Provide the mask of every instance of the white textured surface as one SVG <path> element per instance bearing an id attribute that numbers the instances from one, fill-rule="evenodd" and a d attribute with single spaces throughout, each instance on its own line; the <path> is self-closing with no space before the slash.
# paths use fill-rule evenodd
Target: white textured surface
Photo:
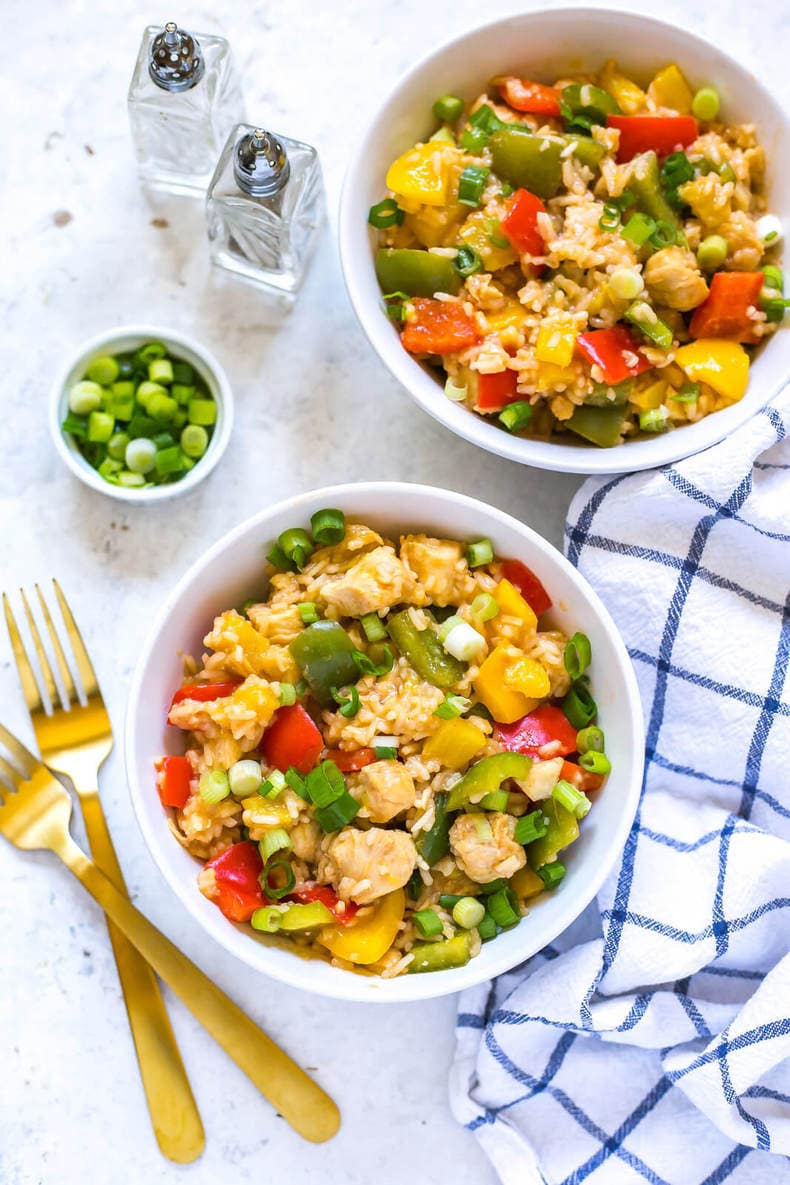
<path id="1" fill-rule="evenodd" d="M 120 736 L 128 677 L 150 616 L 175 577 L 227 528 L 272 499 L 334 480 L 377 477 L 420 480 L 466 490 L 524 518 L 557 543 L 575 479 L 524 470 L 478 452 L 441 430 L 400 393 L 375 359 L 350 315 L 331 235 L 326 235 L 301 300 L 287 324 L 273 331 L 253 289 L 209 275 L 199 204 L 146 201 L 133 176 L 124 95 L 144 23 L 170 15 L 143 11 L 130 0 L 31 4 L 9 0 L 0 66 L 0 100 L 5 132 L 0 340 L 4 362 L 4 413 L 0 422 L 0 583 L 6 588 L 58 575 L 81 622 Z M 332 1145 L 314 1149 L 297 1140 L 177 1002 L 171 1011 L 207 1129 L 207 1149 L 199 1164 L 181 1171 L 161 1159 L 151 1136 L 102 917 L 49 855 L 25 856 L 0 845 L 0 924 L 3 972 L 0 1011 L 0 1181 L 7 1185 L 190 1181 L 193 1185 L 269 1180 L 277 1173 L 297 1182 L 397 1185 L 406 1180 L 488 1185 L 494 1175 L 475 1144 L 451 1119 L 445 1098 L 454 1006 L 452 999 L 388 1010 L 331 1002 L 285 990 L 231 961 L 189 922 L 151 863 L 134 822 L 117 750 L 102 773 L 102 796 L 134 899 L 143 910 L 321 1080 L 341 1104 L 345 1127 Z M 237 396 L 237 427 L 217 474 L 189 498 L 156 508 L 128 510 L 83 488 L 62 468 L 47 438 L 45 404 L 51 375 L 64 349 L 104 327 L 144 319 L 193 331 L 222 357 Z M 172 14 L 193 29 L 225 32 L 236 48 L 251 117 L 316 144 L 324 162 L 332 224 L 349 139 L 403 68 L 430 45 L 485 18 L 524 7 L 514 3 L 432 5 L 406 0 L 387 10 L 369 0 L 318 5 L 281 0 L 257 7 L 229 0 L 219 27 L 207 3 Z M 787 29 L 779 0 L 753 0 L 748 6 L 667 0 L 660 15 L 694 24 L 778 83 Z M 27 725 L 4 636 L 0 638 L 0 719 L 26 737 Z"/>

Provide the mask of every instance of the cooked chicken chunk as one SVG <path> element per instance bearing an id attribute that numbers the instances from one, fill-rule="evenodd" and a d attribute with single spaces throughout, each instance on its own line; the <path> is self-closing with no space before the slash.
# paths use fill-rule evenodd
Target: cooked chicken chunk
<path id="1" fill-rule="evenodd" d="M 322 882 L 331 881 L 340 897 L 361 904 L 367 904 L 406 884 L 416 864 L 416 850 L 413 839 L 405 832 L 374 828 L 364 831 L 348 826 L 329 841 L 319 864 L 318 879 Z"/>
<path id="2" fill-rule="evenodd" d="M 688 311 L 698 306 L 708 296 L 708 286 L 699 269 L 695 256 L 686 247 L 673 246 L 660 249 L 648 259 L 644 269 L 644 281 L 655 303 L 680 311 Z"/>
<path id="3" fill-rule="evenodd" d="M 546 761 L 534 761 L 527 778 L 518 781 L 519 786 L 532 802 L 542 801 L 550 797 L 553 788 L 560 779 L 564 758 L 559 757 Z"/>
<path id="4" fill-rule="evenodd" d="M 318 824 L 312 820 L 296 823 L 289 833 L 294 855 L 299 859 L 309 864 L 315 863 L 318 855 L 318 847 L 321 834 Z"/>
<path id="5" fill-rule="evenodd" d="M 514 832 L 516 821 L 514 817 L 500 812 L 471 812 L 457 817 L 450 830 L 450 846 L 461 870 L 477 883 L 487 883 L 500 877 L 509 878 L 526 864 L 526 850 L 514 840 Z"/>
<path id="6" fill-rule="evenodd" d="M 414 804 L 415 796 L 415 788 L 413 780 L 405 766 L 396 760 L 381 760 L 369 764 L 360 771 L 357 784 L 359 788 L 361 801 L 367 809 L 372 820 L 378 823 L 385 823 Z"/>
<path id="7" fill-rule="evenodd" d="M 463 558 L 462 546 L 459 542 L 428 537 L 424 535 L 406 536 L 402 539 L 400 552 L 402 560 L 421 586 L 431 603 L 442 606 L 452 603 L 456 595 L 458 577 L 466 568 Z"/>
<path id="8" fill-rule="evenodd" d="M 404 581 L 406 574 L 403 565 L 390 547 L 380 546 L 363 556 L 342 575 L 325 583 L 321 593 L 328 605 L 334 607 L 341 616 L 360 617 L 367 613 L 387 609 L 402 599 Z"/>

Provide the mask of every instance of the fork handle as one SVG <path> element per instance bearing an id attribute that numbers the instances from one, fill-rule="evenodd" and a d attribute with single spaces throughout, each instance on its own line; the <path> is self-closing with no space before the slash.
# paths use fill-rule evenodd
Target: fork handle
<path id="1" fill-rule="evenodd" d="M 142 1082 L 157 1142 L 163 1154 L 176 1163 L 189 1163 L 200 1157 L 205 1145 L 204 1130 L 158 982 L 152 968 L 118 928 L 108 918 L 108 930 L 138 1060 Z M 124 896 L 128 895 L 98 794 L 81 796 L 82 811 L 91 851 L 96 863 Z"/>
<path id="2" fill-rule="evenodd" d="M 334 1101 L 231 1000 L 121 894 L 104 874 L 66 833 L 52 848 L 112 920 L 200 1022 L 293 1128 L 307 1140 L 318 1143 L 330 1139 L 340 1127 L 340 1114 Z"/>

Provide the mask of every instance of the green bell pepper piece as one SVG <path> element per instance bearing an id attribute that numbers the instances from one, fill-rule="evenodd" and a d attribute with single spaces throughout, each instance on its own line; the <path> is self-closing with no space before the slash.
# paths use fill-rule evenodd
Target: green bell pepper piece
<path id="1" fill-rule="evenodd" d="M 564 145 L 563 140 L 536 136 L 524 128 L 510 127 L 496 131 L 490 138 L 489 144 L 494 170 L 498 177 L 516 187 L 522 187 L 542 199 L 550 198 L 558 192 L 562 178 L 562 164 L 561 155 Z"/>
<path id="2" fill-rule="evenodd" d="M 436 633 L 431 629 L 419 630 L 414 624 L 408 610 L 403 610 L 388 620 L 387 627 L 390 636 L 399 651 L 409 662 L 421 678 L 434 685 L 446 690 L 455 686 L 465 673 L 466 665 L 455 658 L 445 650 Z"/>
<path id="3" fill-rule="evenodd" d="M 437 793 L 434 798 L 435 817 L 432 826 L 426 831 L 420 833 L 416 841 L 418 852 L 428 865 L 432 866 L 449 853 L 450 848 L 449 839 L 449 830 L 450 824 L 447 812 L 447 805 L 448 795 L 444 793 Z"/>
<path id="4" fill-rule="evenodd" d="M 470 935 L 468 931 L 456 935 L 451 939 L 433 943 L 415 943 L 411 953 L 415 956 L 407 968 L 409 973 L 416 973 L 436 971 L 463 966 L 470 960 Z"/>
<path id="5" fill-rule="evenodd" d="M 619 443 L 626 414 L 623 405 L 615 405 L 606 407 L 590 406 L 577 407 L 569 420 L 565 421 L 566 426 L 574 432 L 588 441 L 601 447 L 611 447 Z"/>
<path id="6" fill-rule="evenodd" d="M 455 295 L 461 287 L 461 277 L 449 258 L 431 253 L 426 250 L 381 248 L 376 253 L 376 274 L 383 293 L 404 292 L 410 296 L 433 297 L 436 292 L 444 292 Z"/>
<path id="7" fill-rule="evenodd" d="M 566 140 L 574 144 L 574 157 L 583 164 L 594 170 L 598 168 L 606 152 L 605 146 L 589 137 L 575 134 L 566 135 Z"/>
<path id="8" fill-rule="evenodd" d="M 457 810 L 466 805 L 473 799 L 476 803 L 487 794 L 497 791 L 507 778 L 523 779 L 527 777 L 532 766 L 532 758 L 522 754 L 506 752 L 486 757 L 477 763 L 451 788 L 447 805 L 447 811 Z"/>
<path id="9" fill-rule="evenodd" d="M 561 104 L 565 105 L 572 112 L 572 117 L 583 116 L 595 122 L 606 123 L 606 117 L 610 114 L 621 114 L 621 109 L 614 97 L 602 89 L 590 84 L 571 84 L 561 89 Z"/>
<path id="10" fill-rule="evenodd" d="M 553 860 L 559 852 L 577 839 L 579 834 L 578 822 L 575 816 L 553 798 L 548 798 L 539 804 L 542 812 L 549 820 L 548 829 L 545 835 L 529 844 L 526 849 L 530 867 L 535 871 Z"/>
<path id="11" fill-rule="evenodd" d="M 337 622 L 320 621 L 311 625 L 290 642 L 289 649 L 318 703 L 324 708 L 334 704 L 332 688 L 339 688 L 356 682 L 360 673 L 354 658 L 355 646 L 349 635 Z"/>
<path id="12" fill-rule="evenodd" d="M 634 157 L 633 171 L 629 187 L 636 200 L 637 208 L 657 221 L 665 221 L 676 228 L 680 226 L 677 213 L 667 201 L 661 188 L 658 162 L 656 152 L 651 150 Z"/>
<path id="13" fill-rule="evenodd" d="M 628 400 L 633 390 L 634 382 L 631 378 L 616 385 L 608 385 L 604 383 L 594 382 L 592 392 L 585 397 L 585 406 L 607 408 L 624 405 Z M 614 394 L 614 398 L 610 398 L 610 392 Z"/>
<path id="14" fill-rule="evenodd" d="M 657 317 L 654 321 L 648 316 L 640 316 L 640 305 L 645 302 L 638 301 L 627 309 L 624 315 L 625 319 L 639 329 L 644 336 L 664 350 L 670 349 L 673 341 L 673 330 L 663 321 Z"/>

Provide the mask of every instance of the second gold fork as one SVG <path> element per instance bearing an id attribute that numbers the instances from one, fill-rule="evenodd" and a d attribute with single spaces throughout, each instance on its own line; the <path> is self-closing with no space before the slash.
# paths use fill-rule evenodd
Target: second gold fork
<path id="1" fill-rule="evenodd" d="M 112 728 L 91 662 L 68 605 L 56 581 L 52 581 L 75 667 L 86 701 L 82 704 L 49 610 L 38 584 L 35 588 L 61 678 L 63 696 L 59 696 L 53 672 L 25 592 L 19 590 L 41 673 L 45 697 L 41 692 L 7 597 L 3 595 L 6 621 L 19 676 L 42 758 L 52 770 L 69 778 L 80 799 L 90 848 L 96 862 L 121 892 L 128 896 L 97 790 L 98 771 L 113 747 Z M 202 1154 L 205 1142 L 204 1131 L 158 983 L 152 969 L 114 925 L 107 923 L 156 1140 L 163 1154 L 177 1163 L 190 1163 Z"/>

